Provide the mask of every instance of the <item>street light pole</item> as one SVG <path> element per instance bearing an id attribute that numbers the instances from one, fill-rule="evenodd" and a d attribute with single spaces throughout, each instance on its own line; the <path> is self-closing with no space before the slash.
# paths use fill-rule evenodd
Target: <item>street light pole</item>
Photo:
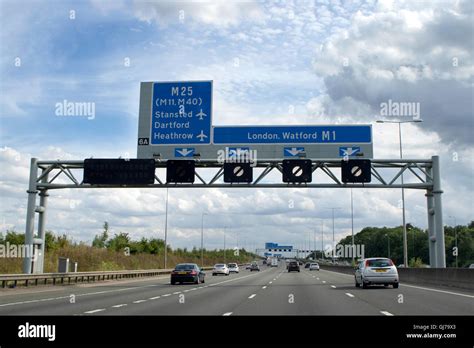
<path id="1" fill-rule="evenodd" d="M 226 228 L 228 227 L 225 227 L 224 230 L 224 263 L 226 263 Z"/>
<path id="2" fill-rule="evenodd" d="M 352 248 L 351 252 L 352 256 L 352 266 L 356 265 L 355 264 L 354 256 L 355 252 L 354 237 L 354 227 L 353 208 L 353 192 L 352 187 L 350 191 L 351 193 L 351 225 L 352 243 Z"/>
<path id="3" fill-rule="evenodd" d="M 401 181 L 402 187 L 401 191 L 402 195 L 402 212 L 403 234 L 403 244 L 404 264 L 404 268 L 408 267 L 408 256 L 407 235 L 406 222 L 405 207 L 404 186 L 403 188 L 404 182 L 404 177 L 402 172 L 401 177 Z M 423 121 L 420 119 L 415 119 L 413 120 L 399 121 L 395 121 L 377 120 L 376 123 L 398 123 L 399 131 L 399 147 L 400 159 L 404 158 L 403 157 L 402 148 L 402 140 L 401 123 L 418 123 Z"/>
<path id="4" fill-rule="evenodd" d="M 165 218 L 165 233 L 164 248 L 165 246 L 164 255 L 164 269 L 168 268 L 167 267 L 167 234 L 168 216 L 168 188 L 167 186 L 166 193 L 166 199 Z"/>
<path id="5" fill-rule="evenodd" d="M 321 220 L 321 258 L 324 259 L 324 220 Z"/>
<path id="6" fill-rule="evenodd" d="M 203 244 L 203 223 L 204 215 L 208 215 L 204 212 L 202 212 L 201 225 L 201 267 L 204 267 L 204 261 Z"/>
<path id="7" fill-rule="evenodd" d="M 384 235 L 387 237 L 388 243 L 388 256 L 389 260 L 391 258 L 390 247 L 390 236 L 387 234 Z"/>
<path id="8" fill-rule="evenodd" d="M 338 207 L 333 207 L 331 208 L 327 208 L 332 210 L 332 261 L 334 264 L 335 254 L 335 227 L 334 214 L 334 210 L 338 209 L 342 209 Z"/>
<path id="9" fill-rule="evenodd" d="M 457 226 L 456 217 L 452 216 L 450 216 L 448 217 L 454 219 L 454 223 L 455 241 L 456 254 L 455 257 L 455 265 L 457 269 L 458 267 L 458 255 L 459 251 L 458 249 L 457 232 Z"/>

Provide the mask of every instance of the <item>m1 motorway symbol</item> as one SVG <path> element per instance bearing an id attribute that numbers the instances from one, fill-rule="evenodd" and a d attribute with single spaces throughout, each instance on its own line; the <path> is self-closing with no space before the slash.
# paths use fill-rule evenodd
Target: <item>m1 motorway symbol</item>
<path id="1" fill-rule="evenodd" d="M 195 81 L 191 82 L 153 82 L 151 128 L 150 141 L 151 145 L 170 145 L 177 144 L 181 145 L 194 144 L 210 144 L 211 140 L 212 102 L 212 81 Z"/>
<path id="2" fill-rule="evenodd" d="M 175 157 L 193 157 L 193 156 L 195 152 L 195 148 L 175 148 Z"/>
<path id="3" fill-rule="evenodd" d="M 284 154 L 283 152 L 284 157 L 295 157 L 302 153 L 304 153 L 304 147 L 285 147 L 284 150 Z"/>

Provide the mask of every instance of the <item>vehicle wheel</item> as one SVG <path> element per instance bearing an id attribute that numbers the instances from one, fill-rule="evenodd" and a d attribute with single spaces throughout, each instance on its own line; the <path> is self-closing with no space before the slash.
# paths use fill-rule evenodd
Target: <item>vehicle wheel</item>
<path id="1" fill-rule="evenodd" d="M 194 282 L 195 284 L 199 284 L 199 275 Z"/>
<path id="2" fill-rule="evenodd" d="M 177 283 L 175 281 L 171 281 L 170 283 L 171 285 L 175 285 Z"/>
<path id="3" fill-rule="evenodd" d="M 297 271 L 300 272 L 300 270 Z"/>
<path id="4" fill-rule="evenodd" d="M 216 276 L 215 272 L 214 274 L 213 272 L 212 276 Z"/>
<path id="5" fill-rule="evenodd" d="M 358 282 L 356 276 L 355 279 L 355 285 L 358 289 L 360 286 L 360 284 Z"/>
<path id="6" fill-rule="evenodd" d="M 205 278 L 203 276 L 201 283 L 205 283 Z"/>
<path id="7" fill-rule="evenodd" d="M 362 286 L 363 289 L 367 289 L 368 287 L 367 282 L 366 284 L 363 280 L 363 278 L 361 278 Z"/>
<path id="8" fill-rule="evenodd" d="M 397 289 L 399 287 L 399 283 L 394 283 L 393 286 L 394 289 Z"/>

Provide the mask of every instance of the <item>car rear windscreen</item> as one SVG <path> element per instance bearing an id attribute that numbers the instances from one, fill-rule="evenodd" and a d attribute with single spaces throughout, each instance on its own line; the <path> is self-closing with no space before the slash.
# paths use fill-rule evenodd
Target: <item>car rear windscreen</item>
<path id="1" fill-rule="evenodd" d="M 190 270 L 194 269 L 194 265 L 190 264 L 179 264 L 181 265 L 177 265 L 175 269 L 178 270 Z"/>
<path id="2" fill-rule="evenodd" d="M 378 259 L 376 260 L 368 260 L 368 262 L 367 266 L 372 267 L 388 267 L 393 265 L 392 261 L 388 259 Z"/>
<path id="3" fill-rule="evenodd" d="M 217 268 L 221 268 L 226 266 L 223 264 L 216 264 L 215 267 Z"/>

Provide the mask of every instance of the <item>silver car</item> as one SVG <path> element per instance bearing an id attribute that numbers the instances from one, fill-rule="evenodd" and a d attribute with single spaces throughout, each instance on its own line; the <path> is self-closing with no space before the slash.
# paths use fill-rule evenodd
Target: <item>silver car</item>
<path id="1" fill-rule="evenodd" d="M 394 288 L 398 288 L 399 284 L 399 277 L 397 269 L 391 260 L 387 258 L 382 258 L 368 258 L 360 261 L 355 271 L 355 286 L 366 288 L 370 285 L 383 285 L 387 286 L 391 284 Z"/>

